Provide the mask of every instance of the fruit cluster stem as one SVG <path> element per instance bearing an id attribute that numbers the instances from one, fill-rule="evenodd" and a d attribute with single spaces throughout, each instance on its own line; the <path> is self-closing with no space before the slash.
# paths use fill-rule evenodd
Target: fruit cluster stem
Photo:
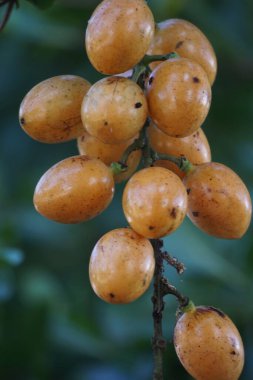
<path id="1" fill-rule="evenodd" d="M 163 297 L 168 294 L 174 295 L 178 300 L 180 308 L 186 307 L 189 303 L 189 299 L 183 295 L 172 285 L 168 281 L 164 276 L 164 261 L 175 268 L 179 274 L 183 273 L 185 266 L 176 259 L 171 257 L 167 252 L 163 251 L 163 241 L 160 239 L 151 240 L 154 251 L 156 266 L 155 264 L 154 283 L 154 290 L 152 298 L 153 308 L 153 318 L 154 334 L 152 340 L 152 345 L 154 361 L 153 380 L 164 380 L 163 365 L 163 355 L 166 349 L 167 343 L 163 335 L 163 329 L 162 322 L 165 303 Z"/>

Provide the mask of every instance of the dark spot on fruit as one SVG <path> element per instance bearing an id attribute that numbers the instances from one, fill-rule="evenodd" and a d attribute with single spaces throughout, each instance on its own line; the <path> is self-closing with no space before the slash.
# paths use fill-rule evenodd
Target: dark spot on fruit
<path id="1" fill-rule="evenodd" d="M 143 286 L 147 285 L 146 284 L 146 279 L 144 279 L 142 283 Z"/>
<path id="2" fill-rule="evenodd" d="M 135 108 L 137 108 L 137 109 L 142 107 L 142 103 L 141 102 L 137 102 L 136 104 L 135 102 Z"/>
<path id="3" fill-rule="evenodd" d="M 195 83 L 199 83 L 200 81 L 201 80 L 197 77 L 193 77 L 193 82 Z"/>
<path id="4" fill-rule="evenodd" d="M 208 192 L 212 192 L 211 188 L 208 188 L 207 190 Z"/>
<path id="5" fill-rule="evenodd" d="M 154 230 L 156 228 L 153 226 L 149 226 L 149 228 L 148 226 L 149 230 Z"/>
<path id="6" fill-rule="evenodd" d="M 199 216 L 199 212 L 195 211 L 192 212 L 192 213 L 194 217 L 198 217 Z"/>
<path id="7" fill-rule="evenodd" d="M 171 217 L 175 219 L 177 215 L 177 209 L 176 208 L 172 208 L 171 214 L 170 212 Z"/>
<path id="8" fill-rule="evenodd" d="M 186 188 L 188 189 L 186 190 L 188 195 L 190 194 L 191 190 L 190 188 Z"/>
<path id="9" fill-rule="evenodd" d="M 220 317 L 225 318 L 225 314 L 220 310 L 211 306 L 208 306 L 207 309 L 213 311 L 217 313 Z"/>
<path id="10" fill-rule="evenodd" d="M 109 293 L 109 295 L 112 299 L 113 298 L 116 296 L 112 293 Z"/>
<path id="11" fill-rule="evenodd" d="M 82 143 L 85 139 L 85 136 L 83 135 L 81 138 Z"/>
<path id="12" fill-rule="evenodd" d="M 104 126 L 107 126 L 108 124 L 108 122 L 106 121 L 104 121 Z"/>
<path id="13" fill-rule="evenodd" d="M 148 80 L 149 85 L 151 85 L 154 79 L 154 77 L 150 77 L 149 82 Z"/>
<path id="14" fill-rule="evenodd" d="M 183 44 L 184 42 L 185 41 L 181 41 L 177 42 L 177 44 L 175 46 L 176 49 L 180 48 Z"/>
<path id="15" fill-rule="evenodd" d="M 20 124 L 23 125 L 25 125 L 25 119 L 22 117 L 20 120 Z"/>
<path id="16" fill-rule="evenodd" d="M 236 355 L 236 352 L 234 350 L 229 353 L 232 355 Z"/>

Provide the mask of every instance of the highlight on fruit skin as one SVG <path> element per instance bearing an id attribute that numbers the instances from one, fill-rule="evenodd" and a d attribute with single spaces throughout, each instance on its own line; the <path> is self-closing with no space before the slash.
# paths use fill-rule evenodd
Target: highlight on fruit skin
<path id="1" fill-rule="evenodd" d="M 167 235 L 175 231 L 183 221 L 187 210 L 187 195 L 184 187 L 179 177 L 168 169 L 160 167 L 149 167 L 136 172 L 127 183 L 124 189 L 122 203 L 125 216 L 132 229 L 144 237 L 151 239 L 159 238 Z"/>
<path id="2" fill-rule="evenodd" d="M 207 306 L 198 306 L 191 308 L 180 316 L 176 324 L 174 331 L 174 344 L 177 355 L 187 372 L 197 380 L 238 380 L 244 365 L 244 349 L 241 337 L 236 327 L 229 317 L 219 310 L 215 308 Z"/>
<path id="3" fill-rule="evenodd" d="M 86 156 L 73 156 L 65 159 L 59 162 L 49 169 L 40 179 L 35 189 L 33 201 L 36 209 L 40 214 L 51 220 L 63 223 L 79 223 L 93 218 L 105 210 L 112 200 L 114 193 L 114 180 L 110 169 L 101 161 L 97 159 L 92 159 Z"/>
<path id="4" fill-rule="evenodd" d="M 147 289 L 152 281 L 155 265 L 154 253 L 153 248 L 149 240 L 141 236 L 129 228 L 118 228 L 107 233 L 99 239 L 92 252 L 90 260 L 89 269 L 90 282 L 94 291 L 100 298 L 109 303 L 122 304 L 132 302 L 142 295 Z"/>
<path id="5" fill-rule="evenodd" d="M 213 47 L 207 38 L 197 26 L 183 19 L 169 19 L 156 24 L 155 34 L 147 54 L 153 55 L 160 54 L 167 54 L 171 52 L 175 52 L 179 54 L 179 56 L 195 61 L 203 67 L 208 77 L 210 84 L 212 85 L 215 79 L 217 71 L 217 59 Z M 153 70 L 159 63 L 158 62 L 154 62 L 150 65 Z"/>
<path id="6" fill-rule="evenodd" d="M 149 142 L 153 150 L 159 153 L 167 154 L 177 156 L 184 156 L 194 165 L 212 161 L 211 160 L 211 153 L 209 144 L 207 139 L 202 129 L 201 128 L 192 134 L 188 136 L 182 138 L 178 138 L 169 136 L 163 132 L 152 123 L 148 126 L 148 132 Z M 185 177 L 186 173 L 180 170 L 176 164 L 171 161 L 167 160 L 158 160 L 154 162 L 154 166 L 159 166 L 164 167 L 172 171 L 176 174 L 181 178 Z"/>
<path id="7" fill-rule="evenodd" d="M 104 0 L 97 6 L 90 19 L 86 31 L 85 44 L 88 57 L 95 69 L 104 74 L 111 75 L 118 74 L 126 71 L 132 68 L 143 58 L 147 51 L 154 34 L 155 24 L 153 15 L 145 0 Z"/>
<path id="8" fill-rule="evenodd" d="M 174 58 L 163 62 L 156 67 L 151 73 L 146 85 L 146 93 L 150 115 L 155 125 L 165 133 L 170 136 L 175 137 L 185 137 L 190 135 L 199 129 L 207 117 L 211 103 L 211 88 L 206 74 L 203 68 L 197 63 L 185 58 Z"/>
<path id="9" fill-rule="evenodd" d="M 20 124 L 23 129 L 31 138 L 44 143 L 56 143 L 68 141 L 76 138 L 82 134 L 84 130 L 81 119 L 80 109 L 83 98 L 91 86 L 89 82 L 83 78 L 73 75 L 60 75 L 45 80 L 39 83 L 28 92 L 21 103 L 19 113 L 19 118 Z"/>
<path id="10" fill-rule="evenodd" d="M 250 195 L 245 185 L 239 176 L 232 170 L 226 166 L 220 163 L 211 162 L 195 166 L 193 170 L 184 178 L 184 182 L 188 195 L 188 210 L 187 215 L 196 226 L 205 232 L 218 238 L 233 239 L 241 238 L 246 232 L 250 224 L 252 212 L 252 205 Z"/>

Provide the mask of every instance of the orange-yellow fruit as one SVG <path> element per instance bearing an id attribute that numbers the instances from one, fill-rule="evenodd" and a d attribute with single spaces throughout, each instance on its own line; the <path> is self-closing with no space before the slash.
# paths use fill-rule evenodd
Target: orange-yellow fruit
<path id="1" fill-rule="evenodd" d="M 244 350 L 242 341 L 238 330 L 229 317 L 219 310 L 212 307 L 203 306 L 199 306 L 194 310 L 183 314 L 179 319 L 176 324 L 174 332 L 174 343 L 177 354 L 182 364 L 189 373 L 195 380 L 238 380 L 243 368 L 244 362 Z"/>
<path id="2" fill-rule="evenodd" d="M 211 162 L 197 166 L 183 179 L 188 193 L 188 215 L 192 222 L 199 228 L 211 235 L 221 238 L 233 239 L 242 237 L 248 229 L 250 223 L 252 211 L 251 199 L 248 191 L 245 185 L 237 174 L 229 168 L 222 164 Z"/>
<path id="3" fill-rule="evenodd" d="M 113 162 L 118 162 L 129 145 L 131 145 L 138 136 L 128 141 L 117 144 L 106 144 L 94 137 L 89 135 L 86 131 L 82 136 L 78 138 L 78 149 L 80 154 L 89 156 L 91 158 L 96 158 L 102 160 L 106 165 L 110 165 Z M 129 156 L 127 162 L 127 170 L 119 174 L 114 175 L 114 180 L 118 183 L 129 178 L 133 174 L 137 167 L 140 161 L 142 155 L 141 150 L 134 150 Z"/>
<path id="4" fill-rule="evenodd" d="M 186 20 L 178 19 L 169 19 L 156 24 L 155 34 L 147 54 L 153 55 L 162 54 L 167 54 L 171 52 L 177 52 L 182 57 L 187 58 L 200 64 L 207 74 L 210 84 L 212 85 L 215 79 L 217 70 L 217 61 L 214 49 L 204 34 L 194 25 Z M 159 64 L 155 62 L 151 64 L 152 69 Z"/>
<path id="5" fill-rule="evenodd" d="M 177 175 L 167 169 L 160 167 L 149 167 L 135 173 L 128 182 L 124 190 L 123 197 L 123 208 L 126 219 L 132 228 L 141 235 L 151 239 L 159 238 L 171 233 L 177 229 L 182 222 L 185 216 L 187 208 L 187 195 L 184 187 Z"/>
<path id="6" fill-rule="evenodd" d="M 117 76 L 105 78 L 99 81 L 92 86 L 83 100 L 81 111 L 82 120 L 88 133 L 105 143 L 112 144 L 117 144 L 128 140 L 137 135 L 145 123 L 148 113 L 147 102 L 144 94 L 142 90 L 136 83 L 129 79 Z"/>
<path id="7" fill-rule="evenodd" d="M 211 88 L 206 74 L 202 67 L 195 62 L 182 58 L 174 58 L 166 61 L 157 66 L 151 74 L 147 86 L 147 97 L 150 115 L 157 127 L 170 136 L 175 137 L 184 137 L 190 135 L 200 128 L 208 113 L 211 102 Z"/>
<path id="8" fill-rule="evenodd" d="M 152 122 L 148 128 L 148 132 L 149 140 L 152 149 L 159 153 L 167 154 L 177 156 L 184 156 L 193 164 L 199 164 L 211 161 L 211 156 L 210 147 L 207 139 L 202 129 L 201 128 L 192 134 L 186 137 L 181 138 L 177 138 L 169 136 L 159 130 Z M 172 162 L 168 160 L 158 160 L 155 162 L 155 166 L 161 166 L 171 170 L 181 178 L 185 177 L 185 173 L 180 170 L 177 165 Z"/>
<path id="9" fill-rule="evenodd" d="M 144 0 L 104 0 L 98 5 L 90 19 L 86 31 L 86 39 L 85 41 L 87 54 L 93 66 L 100 72 L 104 74 L 117 74 L 129 70 L 139 62 L 145 54 L 153 38 L 155 25 L 153 16 L 151 11 Z"/>
<path id="10" fill-rule="evenodd" d="M 77 138 L 83 133 L 83 128 L 80 111 L 82 101 L 84 96 L 87 92 L 91 85 L 84 79 L 80 77 L 71 75 L 63 75 L 50 78 L 41 82 L 31 89 L 24 98 L 21 104 L 19 114 L 19 118 L 21 126 L 28 135 L 34 139 L 46 143 L 55 143 L 62 142 Z"/>
<path id="11" fill-rule="evenodd" d="M 34 198 L 34 204 L 37 211 L 42 215 L 52 220 L 63 223 L 76 223 L 88 220 L 100 214 L 109 204 L 113 198 L 114 190 L 114 184 L 113 177 L 109 168 L 101 161 L 97 159 L 91 159 L 86 156 L 74 156 L 63 160 L 53 166 L 41 177 L 35 189 Z"/>
<path id="12" fill-rule="evenodd" d="M 90 281 L 93 289 L 98 296 L 106 302 L 118 304 L 121 303 L 128 303 L 133 301 L 142 295 L 148 288 L 153 277 L 155 265 L 154 253 L 153 248 L 149 240 L 144 238 L 129 228 L 119 228 L 106 233 L 97 243 L 92 252 L 89 268 Z"/>

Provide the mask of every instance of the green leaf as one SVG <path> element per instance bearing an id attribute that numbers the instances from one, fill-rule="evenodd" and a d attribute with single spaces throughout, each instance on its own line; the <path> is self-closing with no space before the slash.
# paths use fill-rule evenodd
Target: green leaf
<path id="1" fill-rule="evenodd" d="M 52 6 L 55 0 L 26 0 L 29 2 L 41 9 L 43 10 L 48 8 Z"/>

